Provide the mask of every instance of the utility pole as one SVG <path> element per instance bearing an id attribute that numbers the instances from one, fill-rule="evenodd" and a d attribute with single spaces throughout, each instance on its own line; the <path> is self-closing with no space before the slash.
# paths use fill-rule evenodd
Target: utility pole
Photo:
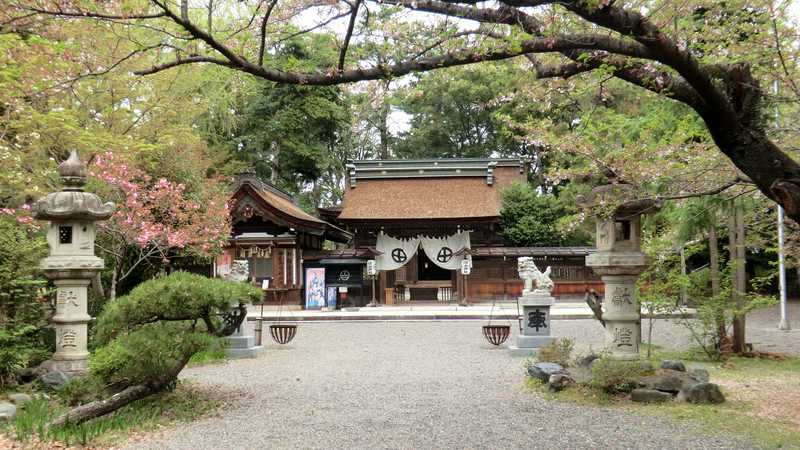
<path id="1" fill-rule="evenodd" d="M 777 221 L 778 233 L 778 247 L 779 269 L 780 310 L 780 321 L 778 327 L 779 330 L 790 330 L 788 318 L 788 309 L 786 285 L 785 262 L 784 237 L 784 211 L 781 205 L 778 205 L 778 217 Z M 777 102 L 775 105 L 775 125 L 777 129 L 780 125 L 780 117 Z M 777 78 L 773 82 L 773 89 L 776 99 L 778 92 L 778 82 Z"/>

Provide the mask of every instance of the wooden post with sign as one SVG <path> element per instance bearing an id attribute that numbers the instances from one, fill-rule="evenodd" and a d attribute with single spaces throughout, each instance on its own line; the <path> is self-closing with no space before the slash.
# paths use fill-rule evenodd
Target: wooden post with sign
<path id="1" fill-rule="evenodd" d="M 464 294 L 461 302 L 461 306 L 468 306 L 468 276 L 471 271 L 471 262 L 468 258 L 464 258 L 461 262 L 461 272 L 464 278 Z"/>
<path id="2" fill-rule="evenodd" d="M 375 285 L 375 280 L 377 272 L 376 267 L 376 262 L 373 258 L 373 260 L 367 260 L 367 275 L 371 277 L 372 291 L 372 297 L 371 302 L 367 305 L 373 307 L 378 305 L 376 300 Z"/>

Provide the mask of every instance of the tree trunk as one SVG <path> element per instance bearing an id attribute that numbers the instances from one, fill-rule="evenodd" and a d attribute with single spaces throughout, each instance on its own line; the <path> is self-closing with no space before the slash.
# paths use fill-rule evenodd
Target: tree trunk
<path id="1" fill-rule="evenodd" d="M 102 279 L 100 271 L 97 271 L 94 275 L 92 281 L 92 288 L 96 297 L 104 299 L 105 295 L 104 289 L 102 283 Z"/>
<path id="2" fill-rule="evenodd" d="M 94 418 L 108 414 L 124 406 L 149 395 L 153 393 L 150 387 L 143 385 L 136 385 L 127 388 L 119 392 L 106 399 L 96 401 L 76 407 L 58 417 L 48 425 L 51 427 L 56 427 L 61 426 L 67 423 L 74 424 L 79 424 Z"/>
<path id="3" fill-rule="evenodd" d="M 112 272 L 112 277 L 110 283 L 108 295 L 108 300 L 111 301 L 115 300 L 116 296 L 116 290 L 118 274 L 118 269 L 119 268 L 115 267 Z"/>
<path id="4" fill-rule="evenodd" d="M 135 401 L 164 390 L 168 385 L 176 380 L 178 375 L 191 358 L 200 348 L 194 348 L 187 352 L 168 370 L 157 379 L 147 384 L 130 386 L 106 399 L 96 401 L 76 407 L 58 417 L 48 424 L 49 428 L 60 426 L 67 423 L 74 424 L 79 424 L 110 413 Z"/>
<path id="5" fill-rule="evenodd" d="M 745 261 L 744 256 L 744 230 L 742 213 L 740 205 L 733 205 L 733 210 L 729 217 L 729 246 L 730 258 L 732 265 L 732 288 L 731 292 L 732 302 L 734 309 L 733 325 L 732 352 L 739 354 L 745 351 L 745 320 L 742 310 L 744 305 L 745 285 L 746 282 L 744 268 Z"/>
<path id="6" fill-rule="evenodd" d="M 278 181 L 279 177 L 278 154 L 279 149 L 277 141 L 271 144 L 271 149 L 272 153 L 270 163 L 270 181 L 273 185 L 277 186 Z"/>
<path id="7" fill-rule="evenodd" d="M 687 270 L 685 254 L 685 245 L 681 245 L 680 251 L 680 255 L 681 275 L 686 278 L 687 275 Z M 681 306 L 686 307 L 688 303 L 688 296 L 687 289 L 685 285 L 681 285 L 680 290 L 680 300 Z"/>
<path id="8" fill-rule="evenodd" d="M 713 213 L 710 218 L 709 231 L 709 270 L 712 296 L 716 298 L 720 295 L 719 251 L 718 244 L 716 216 Z M 720 309 L 716 317 L 717 333 L 717 342 L 720 343 L 727 337 L 727 332 L 725 324 L 724 310 Z"/>
<path id="9" fill-rule="evenodd" d="M 208 4 L 207 17 L 207 25 L 208 31 L 207 31 L 209 35 L 212 35 L 213 13 L 213 0 L 209 0 Z"/>
<path id="10" fill-rule="evenodd" d="M 381 100 L 381 104 L 379 112 L 380 118 L 379 128 L 380 138 L 380 146 L 378 158 L 381 159 L 390 159 L 389 146 L 389 138 L 388 121 L 390 109 L 388 101 L 389 91 L 389 81 L 383 81 L 383 97 Z"/>

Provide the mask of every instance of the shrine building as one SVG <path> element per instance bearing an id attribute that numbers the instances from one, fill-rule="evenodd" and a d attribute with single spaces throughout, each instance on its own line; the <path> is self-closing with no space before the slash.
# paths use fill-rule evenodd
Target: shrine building
<path id="1" fill-rule="evenodd" d="M 354 237 L 348 246 L 334 250 L 305 251 L 303 264 L 306 269 L 318 270 L 314 278 L 326 281 L 324 288 L 329 301 L 339 305 L 363 306 L 371 297 L 371 282 L 365 274 L 366 262 L 374 259 L 378 270 L 375 296 L 379 303 L 392 304 L 407 302 L 451 302 L 466 300 L 470 302 L 513 300 L 522 293 L 522 283 L 517 272 L 517 257 L 532 256 L 541 269 L 551 265 L 555 296 L 582 295 L 590 287 L 602 292 L 602 283 L 585 264 L 585 256 L 594 249 L 590 247 L 510 247 L 501 236 L 502 190 L 515 182 L 526 183 L 526 163 L 518 159 L 471 159 L 394 160 L 372 160 L 352 161 L 347 166 L 344 200 L 341 206 L 319 209 L 321 217 L 338 230 L 345 230 Z M 462 264 L 470 264 L 469 276 L 462 275 Z"/>

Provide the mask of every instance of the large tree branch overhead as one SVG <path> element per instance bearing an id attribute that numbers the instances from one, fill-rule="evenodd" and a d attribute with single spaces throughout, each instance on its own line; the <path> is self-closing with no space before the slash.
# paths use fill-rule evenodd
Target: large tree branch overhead
<path id="1" fill-rule="evenodd" d="M 332 8 L 327 24 L 340 19 L 349 18 L 336 65 L 326 72 L 286 71 L 265 63 L 268 41 L 267 23 L 284 4 L 272 0 L 252 30 L 257 42 L 252 51 L 241 45 L 220 41 L 193 23 L 190 15 L 174 11 L 175 3 L 167 0 L 149 0 L 154 7 L 136 13 L 120 14 L 114 11 L 84 11 L 79 8 L 48 10 L 38 2 L 15 1 L 14 5 L 23 14 L 42 14 L 75 20 L 79 18 L 103 19 L 134 23 L 171 21 L 195 40 L 203 42 L 209 49 L 169 61 L 159 61 L 152 67 L 139 70 L 138 74 L 151 74 L 185 64 L 208 63 L 220 65 L 278 83 L 326 85 L 399 77 L 411 73 L 541 53 L 561 55 L 566 62 L 554 65 L 531 59 L 538 78 L 569 77 L 595 70 L 602 70 L 613 76 L 661 95 L 687 104 L 700 115 L 719 149 L 768 197 L 783 205 L 790 217 L 800 221 L 800 166 L 768 138 L 763 127 L 760 108 L 762 93 L 748 65 L 740 64 L 705 66 L 691 50 L 638 11 L 628 9 L 613 1 L 559 0 L 502 0 L 497 4 L 465 0 L 365 0 L 375 3 L 502 27 L 510 38 L 490 39 L 487 45 L 475 45 L 467 33 L 455 39 L 432 36 L 428 42 L 377 59 L 391 63 L 377 64 L 348 55 L 352 36 L 360 36 L 356 17 L 363 0 L 343 1 L 339 9 Z M 546 25 L 552 14 L 571 15 L 584 30 L 548 34 Z M 292 32 L 277 34 L 273 43 L 308 31 Z M 453 47 L 459 38 L 464 45 L 460 48 Z"/>

